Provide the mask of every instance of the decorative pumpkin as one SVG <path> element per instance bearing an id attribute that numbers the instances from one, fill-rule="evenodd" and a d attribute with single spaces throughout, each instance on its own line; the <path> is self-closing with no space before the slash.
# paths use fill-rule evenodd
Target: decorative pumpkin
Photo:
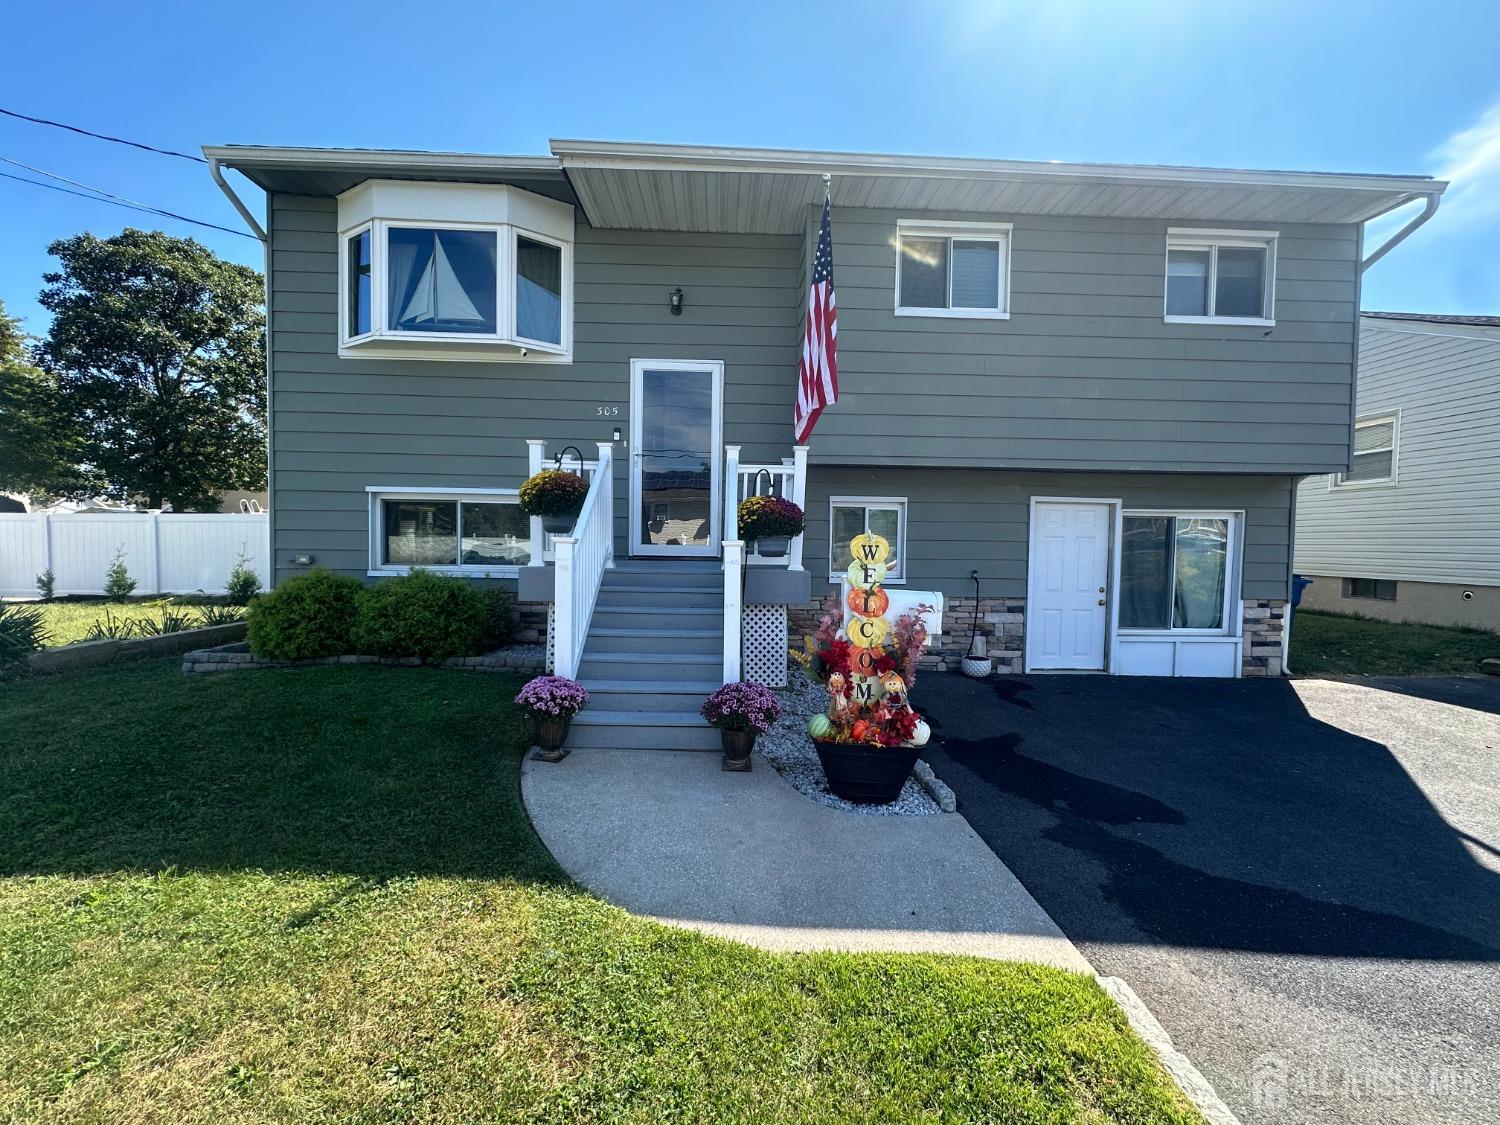
<path id="1" fill-rule="evenodd" d="M 853 614 L 860 617 L 883 617 L 889 608 L 890 600 L 888 593 L 882 589 L 863 590 L 852 586 L 846 599 L 848 607 Z"/>
<path id="2" fill-rule="evenodd" d="M 808 733 L 814 740 L 827 740 L 833 733 L 833 725 L 827 714 L 813 714 L 809 719 L 807 726 Z"/>
<path id="3" fill-rule="evenodd" d="M 870 725 L 868 721 L 861 719 L 855 721 L 852 725 L 850 733 L 853 740 L 857 741 L 863 741 L 868 737 L 870 730 Z"/>
<path id="4" fill-rule="evenodd" d="M 922 720 L 918 720 L 913 734 L 910 740 L 910 744 L 915 747 L 922 747 L 926 745 L 930 738 L 930 728 L 926 721 Z"/>
<path id="5" fill-rule="evenodd" d="M 852 586 L 862 589 L 871 589 L 879 586 L 884 582 L 888 572 L 887 564 L 881 563 L 867 563 L 857 559 L 849 565 L 846 574 L 848 580 Z"/>
<path id="6" fill-rule="evenodd" d="M 861 562 L 882 563 L 888 558 L 890 550 L 888 541 L 883 537 L 874 533 L 866 532 L 856 535 L 850 542 L 850 547 L 853 558 Z"/>
<path id="7" fill-rule="evenodd" d="M 852 647 L 849 654 L 850 664 L 852 673 L 857 676 L 874 676 L 877 661 L 882 654 L 882 650 L 878 648 L 862 647 Z"/>

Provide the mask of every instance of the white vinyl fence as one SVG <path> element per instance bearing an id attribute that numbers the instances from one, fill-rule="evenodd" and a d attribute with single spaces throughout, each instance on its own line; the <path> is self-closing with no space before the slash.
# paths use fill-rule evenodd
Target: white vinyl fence
<path id="1" fill-rule="evenodd" d="M 102 594 L 107 570 L 117 552 L 122 551 L 130 576 L 137 581 L 135 594 L 190 593 L 222 594 L 231 570 L 242 553 L 267 588 L 270 582 L 267 514 L 207 514 L 143 513 L 54 515 L 40 514 L 0 514 L 0 596 L 36 596 L 36 577 L 50 567 L 55 577 L 55 594 Z"/>

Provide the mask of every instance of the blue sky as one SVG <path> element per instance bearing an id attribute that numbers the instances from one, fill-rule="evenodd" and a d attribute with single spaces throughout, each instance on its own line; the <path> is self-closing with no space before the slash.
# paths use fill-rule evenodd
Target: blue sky
<path id="1" fill-rule="evenodd" d="M 1500 314 L 1500 3 L 1220 3 L 1183 0 L 821 4 L 801 2 L 532 4 L 360 3 L 163 4 L 19 5 L 5 17 L 10 45 L 0 86 L 0 106 L 173 149 L 226 142 L 545 153 L 549 136 L 1040 159 L 1455 175 L 1455 185 L 1436 218 L 1366 275 L 1365 308 Z M 0 299 L 36 333 L 46 326 L 36 301 L 50 241 L 86 229 L 105 236 L 131 224 L 194 234 L 218 252 L 259 267 L 260 244 L 0 179 Z M 201 167 L 0 117 L 0 154 L 151 204 L 233 227 L 241 223 Z"/>

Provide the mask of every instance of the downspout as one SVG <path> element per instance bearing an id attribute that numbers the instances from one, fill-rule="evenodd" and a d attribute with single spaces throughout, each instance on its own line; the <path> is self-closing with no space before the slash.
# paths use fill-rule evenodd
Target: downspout
<path id="1" fill-rule="evenodd" d="M 273 458 L 272 365 L 271 243 L 267 231 L 250 211 L 224 177 L 219 160 L 209 156 L 208 163 L 210 175 L 263 246 L 264 263 L 263 284 L 265 311 L 266 446 L 267 498 L 266 559 L 268 571 L 267 589 L 274 588 L 276 581 L 276 562 L 271 527 L 277 510 L 275 500 Z M 267 194 L 267 209 L 269 215 L 269 194 Z"/>
<path id="2" fill-rule="evenodd" d="M 1427 195 L 1423 210 L 1376 250 L 1361 261 L 1359 269 L 1363 273 L 1426 222 L 1436 213 L 1440 202 L 1440 194 Z"/>

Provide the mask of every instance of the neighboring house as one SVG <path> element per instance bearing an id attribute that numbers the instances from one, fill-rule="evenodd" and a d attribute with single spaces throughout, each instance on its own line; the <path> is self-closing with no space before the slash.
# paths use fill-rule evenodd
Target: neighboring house
<path id="1" fill-rule="evenodd" d="M 1500 630 L 1500 317 L 1373 312 L 1362 315 L 1353 456 L 1348 471 L 1311 477 L 1301 483 L 1297 499 L 1295 570 L 1314 581 L 1303 593 L 1303 606 L 1402 621 L 1477 625 Z"/>
<path id="2" fill-rule="evenodd" d="M 623 681 L 706 686 L 728 677 L 784 675 L 786 643 L 838 602 L 849 536 L 867 527 L 892 541 L 891 593 L 941 604 L 940 658 L 964 653 L 975 615 L 1003 669 L 1226 676 L 1277 674 L 1290 573 L 1294 492 L 1300 477 L 1348 468 L 1363 222 L 1416 199 L 1434 206 L 1445 185 L 1422 177 L 1203 170 L 554 141 L 548 157 L 237 147 L 205 148 L 214 175 L 231 166 L 268 192 L 273 548 L 278 579 L 316 564 L 371 578 L 420 566 L 518 582 L 523 603 L 550 606 L 557 666 L 595 682 L 604 723 L 633 713 Z M 824 412 L 806 449 L 792 448 L 791 423 L 811 259 L 826 172 L 831 179 L 841 401 Z M 569 541 L 551 544 L 514 506 L 522 479 L 566 447 L 609 473 Z M 768 486 L 805 503 L 809 529 L 785 560 L 749 558 L 742 597 L 732 500 Z"/>

